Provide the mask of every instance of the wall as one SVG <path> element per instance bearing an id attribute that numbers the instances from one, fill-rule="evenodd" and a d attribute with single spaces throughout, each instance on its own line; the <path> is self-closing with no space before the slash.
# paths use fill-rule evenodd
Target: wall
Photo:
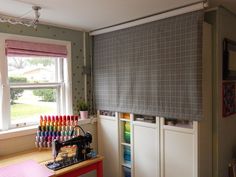
<path id="1" fill-rule="evenodd" d="M 236 149 L 236 114 L 225 118 L 222 117 L 222 47 L 223 39 L 226 37 L 232 40 L 236 41 L 236 15 L 229 11 L 223 7 L 219 7 L 216 11 L 208 12 L 206 16 L 207 21 L 213 25 L 213 68 L 213 127 L 213 177 L 228 177 L 228 163 L 236 154 L 234 154 Z"/>
<path id="2" fill-rule="evenodd" d="M 235 154 L 233 154 L 236 149 L 236 115 L 233 115 L 229 117 L 225 118 L 221 118 L 222 112 L 222 95 L 221 97 L 222 89 L 221 85 L 222 75 L 222 44 L 223 40 L 225 37 L 230 39 L 236 41 L 236 15 L 223 8 L 219 8 L 219 13 L 218 17 L 219 23 L 219 31 L 218 42 L 219 50 L 217 50 L 218 54 L 217 53 L 219 64 L 218 68 L 220 72 L 218 73 L 219 83 L 218 87 L 219 87 L 218 97 L 219 99 L 220 97 L 218 106 L 219 113 L 218 126 L 219 148 L 219 177 L 223 177 L 227 176 L 227 165 L 230 160 Z"/>
<path id="3" fill-rule="evenodd" d="M 35 134 L 30 134 L 28 135 L 27 135 L 19 137 L 15 137 L 2 140 L 0 140 L 0 156 L 3 155 L 7 155 L 9 154 L 18 152 L 23 151 L 34 148 L 36 146 L 34 145 L 35 139 Z"/>
<path id="4" fill-rule="evenodd" d="M 213 118 L 212 125 L 212 149 L 212 154 L 213 160 L 212 158 L 213 172 L 213 177 L 217 177 L 218 171 L 218 133 L 217 129 L 218 121 L 217 123 L 218 115 L 218 109 L 216 109 L 219 101 L 217 95 L 218 89 L 219 88 L 215 86 L 218 84 L 218 75 L 215 73 L 219 72 L 216 66 L 218 65 L 218 62 L 216 60 L 216 35 L 218 32 L 218 28 L 217 30 L 218 25 L 216 19 L 217 11 L 214 10 L 214 11 L 207 12 L 205 15 L 205 20 L 212 25 L 212 69 L 212 99 L 213 97 L 212 104 L 212 120 Z"/>

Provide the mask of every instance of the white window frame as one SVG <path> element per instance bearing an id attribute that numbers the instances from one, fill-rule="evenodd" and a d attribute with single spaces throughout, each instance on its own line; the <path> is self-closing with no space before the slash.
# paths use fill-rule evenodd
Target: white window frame
<path id="1" fill-rule="evenodd" d="M 61 100 L 57 103 L 60 103 L 59 107 L 61 108 L 58 114 L 73 114 L 72 107 L 72 77 L 71 54 L 71 43 L 66 41 L 62 41 L 43 38 L 14 35 L 10 34 L 0 33 L 0 131 L 3 130 L 5 131 L 11 129 L 10 112 L 10 88 L 16 87 L 19 88 L 19 84 L 9 84 L 8 80 L 7 57 L 5 54 L 5 40 L 10 39 L 34 42 L 53 44 L 66 45 L 68 53 L 66 59 L 63 59 L 63 65 L 62 63 L 63 68 L 61 68 L 63 71 L 63 80 L 62 84 L 58 85 L 58 83 L 53 83 L 37 84 L 38 87 L 43 88 L 51 88 L 53 87 L 58 89 L 59 87 L 58 93 L 62 95 L 60 95 Z M 20 88 L 25 88 L 34 87 L 34 84 L 21 84 Z"/>

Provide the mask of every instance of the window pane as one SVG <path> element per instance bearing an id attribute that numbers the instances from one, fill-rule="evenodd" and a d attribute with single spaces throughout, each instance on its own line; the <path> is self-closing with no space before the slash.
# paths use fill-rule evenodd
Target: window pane
<path id="1" fill-rule="evenodd" d="M 47 114 L 45 115 L 57 114 L 57 104 L 56 100 L 57 96 L 57 90 L 55 89 L 21 89 L 15 88 L 10 90 L 11 100 L 11 124 L 25 123 L 38 122 L 39 120 L 39 116 L 42 115 Z"/>
<path id="2" fill-rule="evenodd" d="M 61 58 L 49 57 L 8 57 L 8 72 L 9 82 L 12 83 L 41 83 L 56 82 L 60 81 L 59 74 L 58 75 L 59 64 L 59 60 L 63 60 Z"/>

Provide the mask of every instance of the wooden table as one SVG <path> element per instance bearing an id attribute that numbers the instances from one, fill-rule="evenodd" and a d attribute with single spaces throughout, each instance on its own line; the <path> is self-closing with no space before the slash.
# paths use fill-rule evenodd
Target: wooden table
<path id="1" fill-rule="evenodd" d="M 102 156 L 98 156 L 98 157 L 84 161 L 56 171 L 52 171 L 54 175 L 50 175 L 50 177 L 76 177 L 89 172 L 93 170 L 97 170 L 97 177 L 103 177 L 103 168 L 102 166 L 103 158 Z M 6 156 L 1 156 L 0 159 L 0 167 L 2 167 L 10 165 L 17 163 L 23 162 L 27 160 L 33 160 L 44 166 L 44 164 L 51 160 L 52 159 L 51 152 L 50 150 L 45 150 L 41 151 L 35 150 L 31 150 L 33 151 L 28 151 L 10 155 Z"/>

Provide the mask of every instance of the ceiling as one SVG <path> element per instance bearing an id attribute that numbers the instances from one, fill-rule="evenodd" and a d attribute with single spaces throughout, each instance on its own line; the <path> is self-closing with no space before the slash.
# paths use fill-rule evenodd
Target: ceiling
<path id="1" fill-rule="evenodd" d="M 228 9 L 236 14 L 236 0 L 210 0 L 210 3 L 212 7 L 219 6 L 217 5 L 222 5 L 226 7 Z"/>
<path id="2" fill-rule="evenodd" d="M 29 18 L 33 18 L 34 15 L 31 9 L 32 5 L 38 5 L 42 7 L 40 11 L 41 14 L 40 19 L 40 23 L 51 24 L 57 26 L 87 31 L 91 31 L 102 28 L 125 22 L 161 12 L 182 6 L 187 5 L 191 3 L 197 2 L 200 0 L 0 0 L 0 14 L 12 16 Z M 212 0 L 215 1 L 211 4 L 219 4 L 223 1 L 231 7 L 235 7 L 235 13 L 236 11 L 236 0 Z"/>

